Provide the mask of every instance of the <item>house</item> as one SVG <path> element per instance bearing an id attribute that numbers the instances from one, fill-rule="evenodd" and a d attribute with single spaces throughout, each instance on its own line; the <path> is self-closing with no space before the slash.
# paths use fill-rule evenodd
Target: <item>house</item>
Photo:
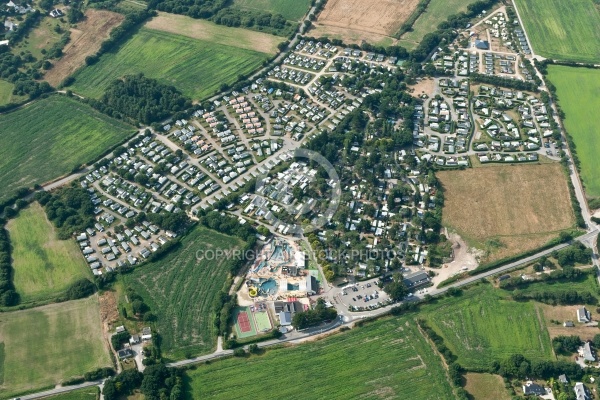
<path id="1" fill-rule="evenodd" d="M 316 295 L 318 292 L 318 285 L 317 281 L 315 277 L 309 274 L 306 278 L 306 291 L 307 295 Z"/>
<path id="2" fill-rule="evenodd" d="M 582 307 L 577 310 L 577 318 L 578 322 L 583 323 L 587 323 L 591 321 L 591 315 L 589 311 L 584 307 Z"/>
<path id="3" fill-rule="evenodd" d="M 63 16 L 64 15 L 62 11 L 63 10 L 58 9 L 54 9 L 48 14 L 53 18 L 58 18 Z"/>
<path id="4" fill-rule="evenodd" d="M 558 377 L 559 382 L 560 382 L 564 384 L 568 384 L 568 380 L 565 374 L 563 374 Z"/>
<path id="5" fill-rule="evenodd" d="M 134 355 L 131 349 L 127 348 L 126 348 L 118 351 L 118 356 L 120 360 L 122 360 L 133 357 Z"/>
<path id="6" fill-rule="evenodd" d="M 9 44 L 9 40 L 4 40 L 0 41 L 0 46 L 4 46 L 4 45 L 8 46 Z"/>
<path id="7" fill-rule="evenodd" d="M 119 326 L 117 327 L 116 328 L 116 333 L 121 333 L 125 331 L 125 327 L 123 326 Z"/>
<path id="8" fill-rule="evenodd" d="M 476 40 L 475 43 L 475 47 L 478 49 L 485 50 L 489 50 L 489 42 L 485 40 Z"/>
<path id="9" fill-rule="evenodd" d="M 4 26 L 5 30 L 12 31 L 16 31 L 18 27 L 18 24 L 15 24 L 14 22 L 7 20 L 4 22 Z"/>
<path id="10" fill-rule="evenodd" d="M 532 395 L 539 396 L 547 394 L 546 389 L 542 386 L 530 381 L 529 381 L 522 387 L 524 395 Z"/>
<path id="11" fill-rule="evenodd" d="M 140 338 L 138 334 L 135 334 L 131 336 L 129 340 L 129 343 L 133 345 L 135 344 L 139 344 L 140 342 Z"/>
<path id="12" fill-rule="evenodd" d="M 142 333 L 141 338 L 143 341 L 147 341 L 152 339 L 151 328 L 149 327 L 145 327 L 142 329 Z"/>
<path id="13" fill-rule="evenodd" d="M 590 342 L 585 342 L 583 346 L 579 349 L 579 355 L 586 361 L 593 362 L 596 360 L 590 345 Z"/>
<path id="14" fill-rule="evenodd" d="M 291 313 L 289 312 L 283 312 L 283 311 L 279 313 L 280 326 L 290 326 L 292 322 L 291 319 Z"/>
<path id="15" fill-rule="evenodd" d="M 565 321 L 563 324 L 564 327 L 574 327 L 574 325 L 573 321 Z"/>
<path id="16" fill-rule="evenodd" d="M 589 394 L 587 387 L 581 382 L 577 382 L 575 385 L 574 390 L 576 397 L 577 400 L 588 400 L 592 398 Z"/>

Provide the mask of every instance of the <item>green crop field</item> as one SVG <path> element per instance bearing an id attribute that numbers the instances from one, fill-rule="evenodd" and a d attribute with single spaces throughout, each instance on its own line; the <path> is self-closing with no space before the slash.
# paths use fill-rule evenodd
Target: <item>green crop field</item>
<path id="1" fill-rule="evenodd" d="M 542 314 L 538 313 L 533 302 L 516 302 L 502 299 L 503 293 L 493 289 L 488 285 L 482 285 L 464 292 L 462 296 L 451 299 L 446 299 L 426 308 L 422 314 L 430 325 L 443 337 L 446 345 L 457 357 L 460 364 L 474 368 L 489 367 L 491 361 L 504 359 L 514 353 L 519 353 L 532 360 L 550 359 L 553 355 L 550 340 Z"/>
<path id="2" fill-rule="evenodd" d="M 134 133 L 134 128 L 124 123 L 114 120 L 75 100 L 62 95 L 54 95 L 7 114 L 0 115 L 0 188 L 0 201 L 13 194 L 17 188 L 28 187 L 46 182 L 68 173 L 75 167 L 92 160 Z"/>
<path id="3" fill-rule="evenodd" d="M 8 398 L 26 391 L 51 387 L 70 377 L 79 376 L 94 369 L 111 365 L 109 354 L 102 338 L 102 329 L 97 295 L 86 299 L 59 303 L 28 310 L 3 313 L 0 322 L 0 336 L 3 358 L 0 354 L 0 398 Z"/>
<path id="4" fill-rule="evenodd" d="M 242 75 L 249 74 L 260 66 L 269 58 L 269 54 L 241 48 L 219 44 L 203 40 L 194 40 L 184 36 L 146 28 L 142 28 L 115 53 L 107 53 L 94 65 L 85 67 L 74 75 L 75 81 L 72 87 L 73 91 L 86 97 L 100 97 L 111 82 L 124 75 L 142 73 L 163 83 L 175 86 L 187 96 L 197 100 L 203 99 L 215 93 L 222 84 L 232 84 Z"/>
<path id="5" fill-rule="evenodd" d="M 247 9 L 255 11 L 265 11 L 273 13 L 278 13 L 282 15 L 287 19 L 291 21 L 299 21 L 306 13 L 310 7 L 311 0 L 234 0 L 234 5 L 242 9 Z"/>
<path id="6" fill-rule="evenodd" d="M 402 36 L 398 44 L 406 47 L 410 49 L 415 47 L 422 39 L 425 35 L 433 30 L 442 22 L 446 21 L 448 17 L 462 11 L 466 11 L 468 5 L 476 2 L 478 0 L 431 0 L 426 10 L 417 20 L 413 25 L 413 29 Z"/>
<path id="7" fill-rule="evenodd" d="M 196 354 L 212 352 L 216 345 L 216 338 L 213 326 L 214 311 L 213 304 L 216 295 L 223 289 L 228 276 L 229 263 L 225 256 L 214 260 L 196 260 L 197 250 L 232 250 L 237 247 L 241 247 L 243 243 L 238 239 L 198 226 L 193 229 L 182 241 L 181 246 L 159 261 L 145 266 L 126 276 L 126 285 L 130 286 L 141 296 L 158 318 L 157 327 L 163 339 L 160 347 L 166 355 L 181 358 L 187 353 Z"/>
<path id="8" fill-rule="evenodd" d="M 590 197 L 600 197 L 600 156 L 600 136 L 597 131 L 600 124 L 600 115 L 598 111 L 600 107 L 600 70 L 552 65 L 548 67 L 548 79 L 556 86 L 558 101 L 566 117 L 564 121 L 565 128 L 576 144 L 576 153 L 581 163 L 580 168 L 581 176 L 586 190 L 586 194 Z"/>
<path id="9" fill-rule="evenodd" d="M 583 62 L 600 62 L 600 6 L 594 4 L 594 0 L 516 0 L 517 7 L 526 29 L 534 52 L 547 58 L 559 59 Z"/>
<path id="10" fill-rule="evenodd" d="M 14 283 L 23 303 L 56 297 L 73 282 L 80 278 L 90 276 L 89 270 L 78 247 L 73 240 L 58 240 L 54 226 L 48 219 L 42 207 L 36 202 L 20 212 L 17 218 L 9 221 L 7 227 L 11 240 L 14 275 Z"/>
<path id="11" fill-rule="evenodd" d="M 263 355 L 242 359 L 233 358 L 198 366 L 195 370 L 187 371 L 192 380 L 190 398 L 236 399 L 257 395 L 262 398 L 351 399 L 361 398 L 434 399 L 450 399 L 455 397 L 447 380 L 441 361 L 419 331 L 413 318 L 384 318 L 346 333 L 337 334 L 325 339 L 292 347 L 269 350 Z M 289 373 L 294 378 L 286 379 Z"/>

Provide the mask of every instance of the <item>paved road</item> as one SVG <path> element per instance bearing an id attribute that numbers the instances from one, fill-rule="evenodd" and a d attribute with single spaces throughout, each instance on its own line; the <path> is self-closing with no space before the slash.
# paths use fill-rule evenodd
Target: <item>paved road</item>
<path id="1" fill-rule="evenodd" d="M 89 387 L 100 386 L 104 383 L 101 380 L 99 381 L 85 382 L 81 384 L 56 388 L 36 393 L 25 395 L 20 396 L 20 400 L 25 400 L 36 399 L 45 397 L 52 396 L 77 390 Z"/>

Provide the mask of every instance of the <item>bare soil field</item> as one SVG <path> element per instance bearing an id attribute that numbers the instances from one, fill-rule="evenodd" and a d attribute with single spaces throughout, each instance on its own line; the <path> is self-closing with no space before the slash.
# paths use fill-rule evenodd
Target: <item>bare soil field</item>
<path id="1" fill-rule="evenodd" d="M 119 25 L 124 19 L 123 15 L 113 12 L 102 10 L 88 9 L 85 14 L 86 18 L 75 28 L 71 29 L 71 39 L 63 51 L 64 55 L 45 75 L 45 80 L 53 86 L 60 84 L 63 80 L 72 74 L 79 68 L 85 64 L 85 58 L 97 52 L 102 42 L 107 39 L 112 29 Z"/>
<path id="2" fill-rule="evenodd" d="M 262 53 L 275 54 L 277 51 L 277 45 L 284 40 L 284 38 L 265 33 L 252 31 L 241 28 L 234 28 L 218 25 L 210 21 L 195 19 L 185 16 L 160 12 L 158 16 L 154 18 L 145 25 L 146 28 L 180 35 L 195 39 L 209 41 L 215 43 L 244 49 L 257 51 Z"/>
<path id="3" fill-rule="evenodd" d="M 540 247 L 562 231 L 574 227 L 574 217 L 565 176 L 558 163 L 550 164 L 513 166 L 509 165 L 470 169 L 462 171 L 444 171 L 437 173 L 445 191 L 445 205 L 443 211 L 443 224 L 452 230 L 456 230 L 470 245 L 484 251 L 483 262 L 496 260 Z"/>
<path id="4" fill-rule="evenodd" d="M 359 43 L 364 40 L 375 44 L 383 41 L 387 42 L 394 41 L 392 37 L 417 7 L 419 0 L 372 0 L 367 2 L 362 0 L 329 0 L 314 24 L 315 28 L 311 35 L 316 37 L 325 36 L 340 39 L 346 43 Z"/>
<path id="5" fill-rule="evenodd" d="M 408 87 L 412 89 L 411 94 L 415 97 L 420 98 L 424 94 L 429 97 L 433 97 L 434 92 L 435 88 L 435 80 L 432 78 L 425 78 L 420 81 Z"/>

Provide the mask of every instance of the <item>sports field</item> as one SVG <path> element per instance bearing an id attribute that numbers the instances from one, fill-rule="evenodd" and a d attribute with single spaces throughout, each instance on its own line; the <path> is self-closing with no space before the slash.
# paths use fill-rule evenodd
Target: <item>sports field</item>
<path id="1" fill-rule="evenodd" d="M 166 356 L 180 359 L 188 352 L 194 355 L 211 352 L 216 348 L 216 337 L 213 325 L 214 313 L 213 304 L 217 295 L 224 287 L 229 272 L 229 262 L 224 256 L 214 260 L 196 259 L 196 251 L 201 250 L 231 250 L 243 245 L 240 240 L 197 225 L 183 240 L 180 247 L 173 250 L 161 260 L 147 265 L 125 276 L 126 285 L 130 286 L 141 296 L 158 318 L 156 325 L 162 337 L 161 349 Z"/>
<path id="2" fill-rule="evenodd" d="M 402 36 L 398 44 L 410 49 L 415 47 L 422 39 L 426 34 L 431 32 L 436 29 L 439 24 L 447 20 L 449 16 L 466 11 L 468 5 L 476 2 L 478 0 L 431 0 L 426 10 L 416 21 L 413 25 L 413 29 Z"/>
<path id="3" fill-rule="evenodd" d="M 103 55 L 98 63 L 82 69 L 74 75 L 75 82 L 72 87 L 73 91 L 86 97 L 99 98 L 111 82 L 119 77 L 129 74 L 144 73 L 147 77 L 156 79 L 162 83 L 175 86 L 187 96 L 196 100 L 204 99 L 215 93 L 222 84 L 233 84 L 239 76 L 253 72 L 270 56 L 269 54 L 228 45 L 224 45 L 205 40 L 191 40 L 186 36 L 146 28 L 142 28 L 116 52 Z"/>
<path id="4" fill-rule="evenodd" d="M 134 127 L 113 119 L 76 100 L 60 95 L 54 95 L 7 114 L 0 115 L 0 188 L 0 201 L 13 194 L 17 188 L 28 187 L 50 181 L 68 173 L 75 167 L 92 160 L 134 133 Z"/>
<path id="5" fill-rule="evenodd" d="M 502 360 L 515 353 L 519 353 L 532 360 L 549 360 L 552 356 L 552 349 L 542 312 L 538 312 L 534 302 L 517 302 L 503 299 L 503 294 L 491 288 L 490 285 L 481 285 L 463 293 L 460 297 L 448 299 L 427 307 L 420 315 L 426 319 L 429 325 L 443 337 L 446 345 L 458 358 L 459 364 L 475 368 L 487 368 L 493 360 Z"/>
<path id="6" fill-rule="evenodd" d="M 102 330 L 97 295 L 85 299 L 59 303 L 28 310 L 3 313 L 0 322 L 0 338 L 3 348 L 0 367 L 0 398 L 9 398 L 25 391 L 53 386 L 68 378 L 77 376 L 100 367 L 107 367 L 111 365 L 110 357 L 102 338 Z"/>
<path id="7" fill-rule="evenodd" d="M 7 225 L 11 241 L 14 275 L 15 290 L 20 294 L 22 303 L 53 298 L 60 294 L 73 282 L 83 277 L 92 276 L 78 247 L 73 240 L 58 240 L 55 228 L 48 219 L 42 207 L 36 202 L 20 212 L 17 218 L 10 220 Z"/>
<path id="8" fill-rule="evenodd" d="M 581 163 L 580 168 L 581 176 L 588 197 L 600 197 L 600 156 L 600 136 L 597 131 L 600 124 L 600 115 L 598 111 L 600 107 L 600 70 L 596 69 L 578 68 L 554 65 L 549 65 L 548 70 L 548 79 L 556 88 L 559 103 L 566 116 L 564 123 L 566 129 L 576 145 L 576 153 Z"/>
<path id="9" fill-rule="evenodd" d="M 299 21 L 306 13 L 310 9 L 311 0 L 234 0 L 234 6 L 243 9 L 247 9 L 253 11 L 264 11 L 272 13 L 278 13 L 285 17 L 287 20 L 294 21 Z"/>
<path id="10" fill-rule="evenodd" d="M 482 250 L 481 261 L 485 262 L 500 259 L 540 247 L 559 235 L 560 231 L 567 230 L 574 227 L 574 215 L 571 204 L 567 182 L 560 163 L 511 166 L 507 165 L 480 168 L 474 168 L 462 171 L 442 171 L 437 174 L 445 190 L 445 202 L 443 212 L 443 224 L 458 233 L 470 246 Z"/>
<path id="11" fill-rule="evenodd" d="M 263 311 L 264 312 L 258 312 L 252 313 L 252 314 L 254 318 L 257 330 L 259 333 L 268 331 L 272 329 L 272 326 L 268 313 Z"/>
<path id="12" fill-rule="evenodd" d="M 456 399 L 448 382 L 440 358 L 436 355 L 410 317 L 383 319 L 322 340 L 307 343 L 288 348 L 269 350 L 263 355 L 243 359 L 232 358 L 203 365 L 187 372 L 191 380 L 191 398 L 237 399 L 246 397 L 253 392 L 264 398 L 298 398 L 313 399 L 354 399 L 365 398 L 408 399 Z M 287 374 L 292 374 L 294 379 L 281 379 Z"/>
<path id="13" fill-rule="evenodd" d="M 245 338 L 257 335 L 257 330 L 255 325 L 254 320 L 248 307 L 237 307 L 233 314 L 233 319 L 235 322 L 235 328 L 236 334 L 238 338 Z"/>
<path id="14" fill-rule="evenodd" d="M 595 0 L 516 0 L 516 4 L 528 34 L 534 53 L 538 54 L 547 58 L 585 62 L 600 62 L 600 7 Z"/>

